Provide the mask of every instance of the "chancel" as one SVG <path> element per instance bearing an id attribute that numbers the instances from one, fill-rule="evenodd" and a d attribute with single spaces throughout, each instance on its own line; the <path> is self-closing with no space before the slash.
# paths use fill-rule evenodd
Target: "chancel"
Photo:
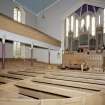
<path id="1" fill-rule="evenodd" d="M 0 0 L 0 105 L 105 105 L 105 1 L 103 0 Z"/>
<path id="2" fill-rule="evenodd" d="M 77 65 L 77 68 L 81 68 L 80 64 L 85 64 L 86 68 L 85 66 L 84 69 L 93 68 L 93 67 L 97 69 L 97 68 L 104 71 L 104 39 L 105 31 L 104 33 L 105 27 L 105 9 L 101 7 L 96 6 L 87 4 L 85 4 L 83 5 L 69 16 L 66 18 L 65 25 L 66 25 L 65 30 L 66 35 L 65 36 L 65 43 L 64 48 L 65 46 L 65 52 L 63 55 L 63 65 L 64 67 L 75 68 Z M 77 63 L 77 59 L 78 57 L 79 61 Z M 88 67 L 86 66 L 87 64 L 88 66 Z M 73 61 L 72 59 L 73 57 Z M 73 62 L 74 61 L 76 62 Z"/>

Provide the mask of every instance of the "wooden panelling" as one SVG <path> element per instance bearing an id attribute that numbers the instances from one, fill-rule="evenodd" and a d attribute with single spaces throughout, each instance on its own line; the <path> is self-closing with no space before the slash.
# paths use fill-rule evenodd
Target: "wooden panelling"
<path id="1" fill-rule="evenodd" d="M 50 36 L 49 36 L 46 34 L 36 29 L 26 25 L 19 23 L 8 17 L 0 13 L 0 29 L 1 29 L 11 32 L 21 35 L 27 37 L 32 38 L 36 40 L 44 42 L 50 44 L 57 46 L 60 46 L 61 44 L 62 43 L 58 40 Z"/>
<path id="2" fill-rule="evenodd" d="M 98 68 L 98 72 L 99 70 L 103 70 L 103 55 L 102 54 L 98 54 L 94 53 L 95 54 L 88 54 L 90 55 L 83 53 L 66 53 L 64 54 L 63 55 L 63 60 L 62 60 L 63 62 L 63 66 L 66 67 L 70 67 L 71 64 L 78 64 L 78 65 L 83 63 L 87 64 L 88 67 L 92 69 L 95 68 L 93 69 Z"/>

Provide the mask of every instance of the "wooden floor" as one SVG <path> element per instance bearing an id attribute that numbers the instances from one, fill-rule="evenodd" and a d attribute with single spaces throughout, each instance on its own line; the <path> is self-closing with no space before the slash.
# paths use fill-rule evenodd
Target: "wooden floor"
<path id="1" fill-rule="evenodd" d="M 21 61 L 10 61 L 6 63 L 6 69 L 4 70 L 1 69 L 0 74 L 0 105 L 105 105 L 105 74 L 103 73 L 97 73 L 85 72 L 69 70 L 60 70 L 57 66 L 53 65 L 49 65 L 42 63 L 34 62 L 34 66 L 30 66 L 30 62 L 28 60 L 27 62 Z"/>

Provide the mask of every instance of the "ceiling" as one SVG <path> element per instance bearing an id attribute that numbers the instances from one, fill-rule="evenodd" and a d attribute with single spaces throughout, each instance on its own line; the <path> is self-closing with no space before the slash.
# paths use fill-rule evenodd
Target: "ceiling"
<path id="1" fill-rule="evenodd" d="M 99 9 L 103 9 L 100 7 L 95 6 L 91 5 L 85 4 L 83 5 L 77 10 L 74 12 L 78 15 L 81 16 L 85 13 L 87 12 L 96 13 Z"/>
<path id="2" fill-rule="evenodd" d="M 58 0 L 16 0 L 18 3 L 22 5 L 26 8 L 32 11 L 33 13 L 37 15 L 39 13 L 44 9 L 49 7 L 51 5 L 57 1 Z"/>

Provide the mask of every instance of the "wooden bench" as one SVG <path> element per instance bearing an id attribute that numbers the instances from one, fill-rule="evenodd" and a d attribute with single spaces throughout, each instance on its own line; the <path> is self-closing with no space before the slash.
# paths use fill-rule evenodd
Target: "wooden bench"
<path id="1" fill-rule="evenodd" d="M 34 73 L 22 72 L 8 72 L 11 74 L 24 76 L 33 77 L 35 77 L 39 74 Z"/>
<path id="2" fill-rule="evenodd" d="M 7 73 L 0 73 L 0 77 L 9 78 L 15 80 L 21 80 L 26 79 L 26 76 L 15 75 Z"/>
<path id="3" fill-rule="evenodd" d="M 60 80 L 55 79 L 43 78 L 35 78 L 33 81 L 41 83 L 45 83 L 58 85 L 71 87 L 83 89 L 89 90 L 98 91 L 104 90 L 105 92 L 105 85 L 93 84 L 81 82 L 70 81 Z"/>
<path id="4" fill-rule="evenodd" d="M 26 81 L 28 82 L 23 81 L 25 82 L 20 82 L 15 85 L 18 86 L 21 90 L 21 88 L 25 89 L 23 88 L 28 89 L 34 90 L 33 91 L 33 93 L 35 89 L 35 91 L 39 91 L 53 94 L 66 97 L 71 97 L 69 98 L 74 97 L 83 96 L 84 95 L 85 97 L 86 93 L 88 95 L 93 94 L 93 90 L 92 92 L 91 90 L 81 91 L 81 90 L 77 88 L 77 89 L 70 87 L 68 88 L 64 86 L 57 85 L 52 83 L 52 84 L 47 83 L 49 82 L 43 82 L 43 83 L 39 81 L 41 80 L 37 81 L 36 81 L 32 80 L 35 82 Z M 95 94 L 96 92 L 97 91 L 94 92 Z"/>
<path id="5" fill-rule="evenodd" d="M 92 79 L 88 78 L 90 79 L 85 78 L 81 78 L 79 77 L 80 78 L 70 77 L 62 76 L 50 75 L 46 75 L 44 76 L 45 78 L 54 79 L 68 81 L 79 82 L 92 84 L 105 85 L 105 80 L 98 80 Z"/>
<path id="6" fill-rule="evenodd" d="M 0 82 L 4 84 L 12 82 L 16 81 L 14 80 L 9 78 L 1 77 L 0 78 Z"/>
<path id="7" fill-rule="evenodd" d="M 98 76 L 97 74 L 97 76 L 93 74 L 89 75 L 91 74 L 87 74 L 83 73 L 85 74 L 78 73 L 66 72 L 62 72 L 58 71 L 60 72 L 54 72 L 50 73 L 50 74 L 58 76 L 62 76 L 69 77 L 74 77 L 78 79 L 79 78 L 91 79 L 100 80 L 105 80 L 105 76 L 104 75 L 100 75 Z"/>

